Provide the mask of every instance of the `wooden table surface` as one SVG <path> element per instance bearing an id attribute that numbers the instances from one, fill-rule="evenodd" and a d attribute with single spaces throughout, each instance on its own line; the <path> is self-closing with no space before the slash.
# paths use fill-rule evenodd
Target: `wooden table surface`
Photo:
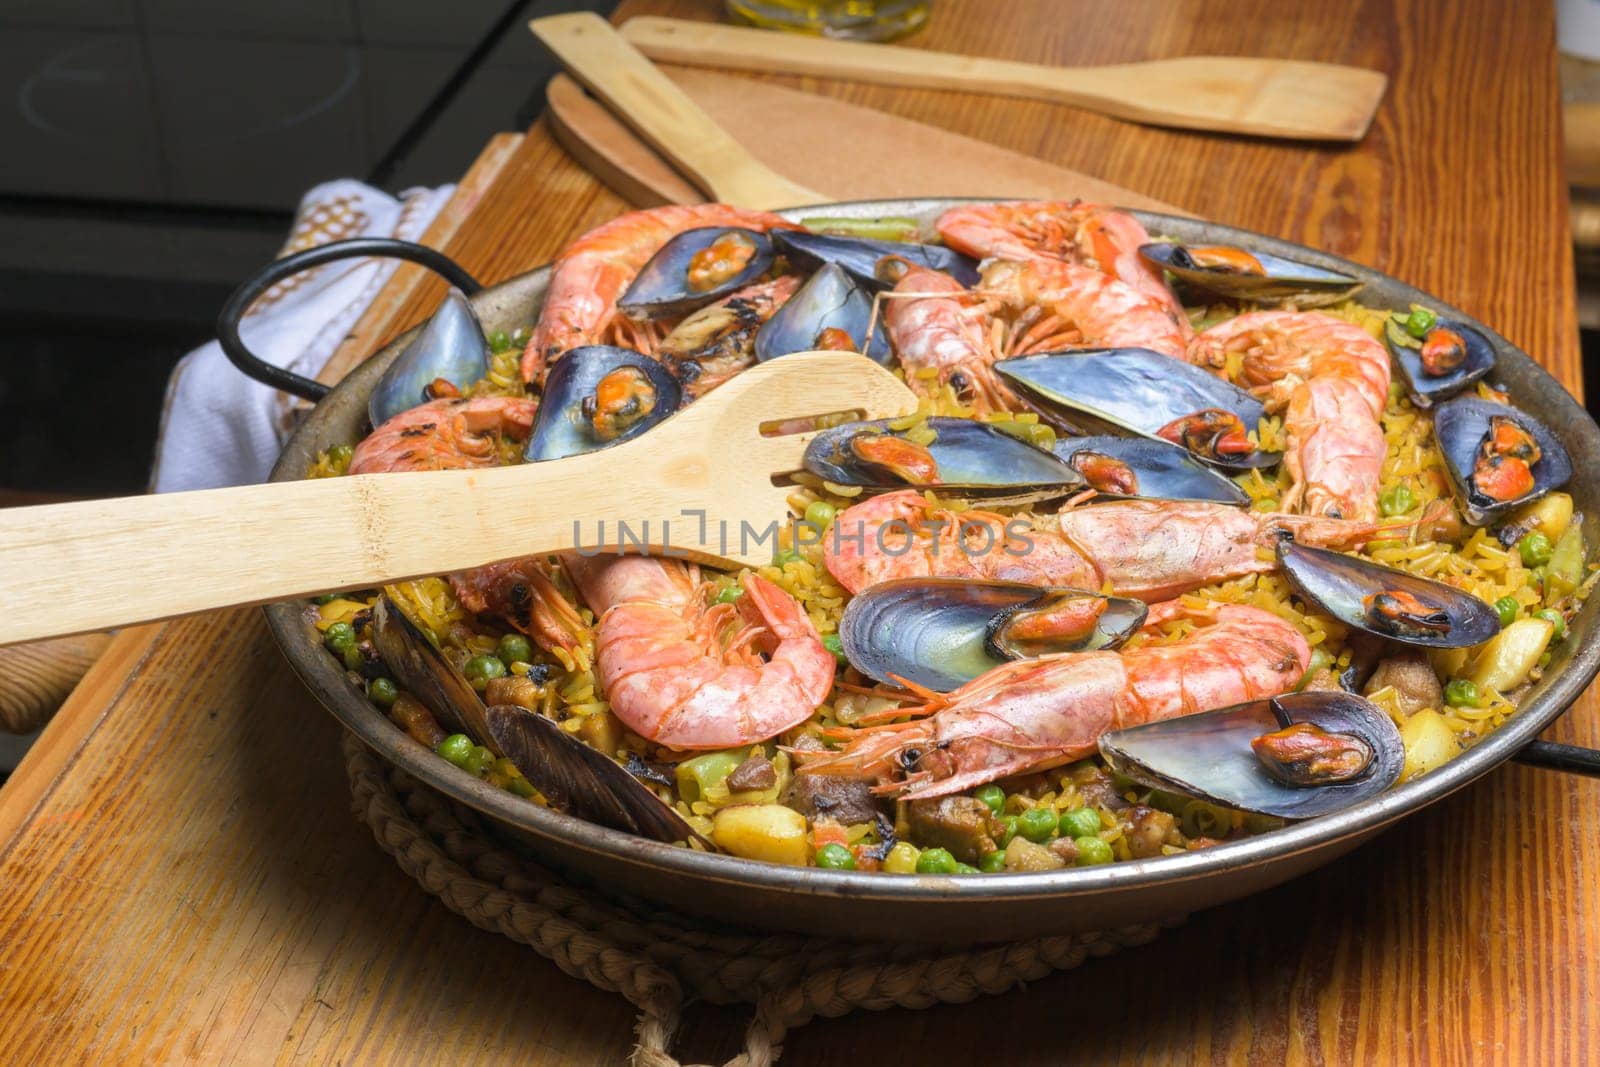
<path id="1" fill-rule="evenodd" d="M 368 1061 L 386 1056 L 522 1062 L 617 1063 L 631 1046 L 629 1007 L 565 975 L 523 947 L 470 927 L 404 877 L 350 818 L 335 725 L 294 682 L 255 611 L 234 611 L 127 631 L 92 672 L 0 796 L 0 1042 L 10 1061 Z M 971 1005 L 820 1021 L 789 1038 L 787 1063 L 1132 1062 L 1145 1060 L 1579 1062 L 1600 1056 L 1600 783 L 1507 767 L 1314 876 L 1195 918 L 1150 946 Z M 1496 0 L 1376 0 L 1347 4 L 1277 0 L 1009 0 L 940 0 L 915 45 L 1062 64 L 1229 52 L 1348 62 L 1388 71 L 1393 85 L 1367 140 L 1348 150 L 1149 130 L 1039 103 L 785 79 L 786 83 L 946 127 L 1096 174 L 1218 219 L 1327 248 L 1397 274 L 1487 320 L 1579 389 L 1552 16 L 1542 3 L 1507 10 Z M 535 128 L 515 146 L 447 247 L 482 279 L 499 279 L 545 261 L 576 233 L 623 208 Z M 692 1012 L 680 1051 L 699 1060 L 731 1055 L 744 1019 L 732 1009 Z M 1600 743 L 1593 693 L 1549 734 L 1559 740 Z M 627 2 L 622 11 L 714 16 L 712 0 Z M 399 318 L 421 316 L 440 295 L 432 284 L 415 289 Z"/>

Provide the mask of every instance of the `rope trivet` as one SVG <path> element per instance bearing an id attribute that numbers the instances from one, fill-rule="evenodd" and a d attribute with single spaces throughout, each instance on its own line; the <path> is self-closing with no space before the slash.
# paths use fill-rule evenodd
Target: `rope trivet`
<path id="1" fill-rule="evenodd" d="M 1113 930 L 962 950 L 893 943 L 849 943 L 797 935 L 729 932 L 637 900 L 617 901 L 568 885 L 561 876 L 507 850 L 492 837 L 477 814 L 447 799 L 379 759 L 353 735 L 345 735 L 344 747 L 355 812 L 406 873 L 475 925 L 529 945 L 569 974 L 621 995 L 640 1010 L 633 1067 L 681 1067 L 669 1051 L 684 1006 L 697 998 L 719 1004 L 755 1004 L 743 1051 L 727 1067 L 768 1067 L 776 1061 L 784 1034 L 818 1016 L 835 1017 L 860 1009 L 922 1008 L 1002 993 L 1023 983 L 1156 938 L 1164 924 L 1141 924 Z"/>

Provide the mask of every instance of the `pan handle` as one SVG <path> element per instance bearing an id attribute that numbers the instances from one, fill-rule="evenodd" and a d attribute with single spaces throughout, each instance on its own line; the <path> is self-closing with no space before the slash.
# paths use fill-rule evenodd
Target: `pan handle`
<path id="1" fill-rule="evenodd" d="M 239 328 L 242 319 L 254 301 L 277 282 L 308 269 L 342 259 L 370 257 L 403 259 L 422 266 L 441 276 L 469 296 L 483 288 L 470 273 L 443 253 L 418 243 L 391 238 L 366 237 L 328 243 L 275 260 L 238 287 L 225 304 L 216 321 L 219 344 L 230 361 L 245 375 L 263 384 L 315 403 L 328 393 L 330 387 L 262 360 L 243 343 Z"/>
<path id="2" fill-rule="evenodd" d="M 1600 751 L 1561 743 L 1536 740 L 1526 745 L 1510 758 L 1517 763 L 1544 769 L 1600 778 Z"/>

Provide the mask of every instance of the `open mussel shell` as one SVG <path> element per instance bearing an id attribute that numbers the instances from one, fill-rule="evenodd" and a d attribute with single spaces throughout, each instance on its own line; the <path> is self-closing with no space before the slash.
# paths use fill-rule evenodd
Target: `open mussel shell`
<path id="1" fill-rule="evenodd" d="M 1167 355 L 1142 348 L 1084 350 L 1026 356 L 997 361 L 993 368 L 1034 401 L 1082 430 L 1131 432 L 1159 440 L 1156 433 L 1176 420 L 1214 410 L 1236 416 L 1246 433 L 1256 430 L 1265 412 L 1262 404 L 1255 397 L 1205 370 Z M 1201 461 L 1225 469 L 1244 469 L 1276 465 L 1281 454 L 1257 450 L 1219 455 L 1194 453 Z"/>
<path id="2" fill-rule="evenodd" d="M 1146 261 L 1191 286 L 1226 298 L 1262 303 L 1288 302 L 1302 308 L 1322 306 L 1345 299 L 1363 285 L 1359 278 L 1259 250 L 1224 246 L 1188 246 L 1167 242 L 1153 242 L 1141 246 L 1138 253 Z"/>
<path id="3" fill-rule="evenodd" d="M 584 820 L 670 844 L 694 839 L 714 851 L 713 847 L 675 811 L 615 761 L 571 736 L 553 721 L 517 705 L 487 707 L 487 726 L 499 748 L 554 808 Z"/>
<path id="4" fill-rule="evenodd" d="M 634 320 L 646 320 L 686 314 L 755 282 L 767 273 L 775 257 L 772 242 L 767 233 L 735 227 L 707 227 L 686 231 L 669 240 L 645 265 L 617 302 L 618 309 Z M 718 257 L 720 252 L 726 269 L 706 269 L 706 260 Z"/>
<path id="5" fill-rule="evenodd" d="M 1146 604 L 1134 599 L 1102 596 L 1089 591 L 1006 582 L 944 578 L 891 580 L 871 587 L 850 600 L 840 621 L 840 639 L 847 659 L 861 672 L 888 684 L 907 682 L 937 691 L 949 691 L 1007 661 L 1051 653 L 1117 648 L 1144 624 Z"/>
<path id="6" fill-rule="evenodd" d="M 827 235 L 803 230 L 782 230 L 773 232 L 774 241 L 792 263 L 805 270 L 817 269 L 826 264 L 836 264 L 871 292 L 891 288 L 899 278 L 894 264 L 881 263 L 886 258 L 897 258 L 946 273 L 964 286 L 971 287 L 980 281 L 977 267 L 973 260 L 945 246 Z"/>
<path id="7" fill-rule="evenodd" d="M 572 349 L 551 365 L 524 454 L 527 461 L 551 460 L 604 448 L 633 437 L 664 420 L 681 406 L 681 384 L 662 363 L 635 352 L 610 346 L 596 345 Z"/>
<path id="8" fill-rule="evenodd" d="M 835 330 L 846 336 L 852 349 L 861 353 L 865 341 L 865 354 L 884 365 L 892 364 L 894 358 L 880 317 L 873 322 L 872 297 L 835 264 L 829 263 L 817 270 L 761 328 L 755 337 L 755 352 L 758 362 L 797 352 L 842 347 L 833 343 Z M 871 339 L 867 338 L 869 326 L 873 328 Z"/>
<path id="9" fill-rule="evenodd" d="M 1084 475 L 1088 485 L 1104 496 L 1206 501 L 1242 506 L 1247 505 L 1251 499 L 1237 483 L 1198 460 L 1183 447 L 1150 438 L 1098 435 L 1059 438 L 1053 448 L 1055 454 Z M 1105 461 L 1126 468 L 1108 479 L 1099 475 L 1106 465 Z M 1133 492 L 1125 492 L 1127 485 L 1117 477 L 1132 478 Z"/>
<path id="10" fill-rule="evenodd" d="M 1501 627 L 1494 607 L 1454 587 L 1339 552 L 1283 541 L 1276 548 L 1280 568 L 1300 595 L 1348 626 L 1394 642 L 1436 648 L 1474 647 L 1493 637 Z"/>
<path id="11" fill-rule="evenodd" d="M 974 420 L 936 416 L 916 424 L 916 429 L 933 432 L 933 439 L 925 444 L 912 443 L 909 430 L 891 429 L 899 420 L 877 420 L 844 424 L 819 433 L 808 445 L 802 461 L 805 470 L 834 484 L 883 491 L 928 484 L 958 494 L 1023 502 L 1069 495 L 1084 487 L 1083 478 L 1061 459 L 990 424 Z"/>
<path id="12" fill-rule="evenodd" d="M 1551 431 L 1525 411 L 1472 396 L 1463 396 L 1439 404 L 1434 411 L 1434 434 L 1466 520 L 1475 527 L 1488 525 L 1507 512 L 1564 485 L 1572 476 L 1572 466 L 1569 454 Z M 1511 500 L 1496 500 L 1474 489 L 1473 476 L 1479 448 L 1495 417 L 1509 418 L 1530 435 L 1539 447 L 1541 458 L 1530 467 L 1534 488 Z"/>
<path id="13" fill-rule="evenodd" d="M 1397 782 L 1404 765 L 1404 751 L 1397 727 L 1382 709 L 1357 695 L 1336 691 L 1307 691 L 1127 728 L 1105 734 L 1099 740 L 1100 751 L 1113 770 L 1143 784 L 1235 809 L 1290 819 L 1308 819 L 1343 809 L 1383 792 Z M 1364 770 L 1352 777 L 1319 785 L 1289 784 L 1270 770 L 1251 745 L 1256 739 L 1283 730 L 1285 723 L 1308 724 L 1330 734 L 1354 739 L 1369 755 Z"/>
<path id="14" fill-rule="evenodd" d="M 1461 363 L 1442 374 L 1430 374 L 1425 367 L 1421 349 L 1397 342 L 1393 332 L 1404 329 L 1392 321 L 1387 327 L 1386 344 L 1400 366 L 1410 397 L 1418 407 L 1427 408 L 1461 391 L 1486 376 L 1496 366 L 1493 346 L 1483 334 L 1467 325 L 1453 320 L 1439 319 L 1418 343 L 1458 349 Z"/>
<path id="15" fill-rule="evenodd" d="M 700 838 L 677 813 L 614 761 L 573 737 L 548 719 L 519 707 L 503 706 L 487 707 L 469 682 L 387 595 L 374 605 L 374 643 L 399 685 L 425 705 L 445 729 L 464 734 L 498 755 L 509 759 L 556 810 L 620 830 L 671 843 Z"/>
<path id="16" fill-rule="evenodd" d="M 368 415 L 374 428 L 402 412 L 435 398 L 429 387 L 442 378 L 459 392 L 485 376 L 489 367 L 489 344 L 477 317 L 466 298 L 459 290 L 452 288 L 438 310 L 416 337 L 388 367 L 369 397 Z"/>

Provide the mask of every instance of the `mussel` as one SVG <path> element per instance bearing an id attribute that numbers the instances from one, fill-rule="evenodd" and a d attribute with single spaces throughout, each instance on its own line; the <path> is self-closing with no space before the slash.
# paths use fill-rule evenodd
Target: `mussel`
<path id="1" fill-rule="evenodd" d="M 1482 527 L 1506 512 L 1565 484 L 1572 475 L 1571 459 L 1558 439 L 1540 422 L 1519 409 L 1465 395 L 1440 404 L 1434 412 L 1434 435 L 1468 523 Z"/>
<path id="2" fill-rule="evenodd" d="M 805 270 L 817 269 L 828 263 L 836 264 L 871 292 L 890 288 L 897 282 L 902 265 L 894 261 L 899 260 L 941 271 L 967 287 L 977 285 L 979 278 L 976 264 L 969 258 L 945 246 L 827 235 L 803 230 L 783 230 L 773 232 L 775 242 L 793 264 Z"/>
<path id="3" fill-rule="evenodd" d="M 1261 303 L 1289 303 L 1302 309 L 1337 303 L 1357 291 L 1364 283 L 1350 275 L 1261 251 L 1229 246 L 1184 245 L 1166 242 L 1153 242 L 1140 246 L 1139 253 L 1146 261 L 1192 287 L 1226 298 Z"/>
<path id="4" fill-rule="evenodd" d="M 1486 376 L 1495 366 L 1494 348 L 1484 334 L 1456 320 L 1436 319 L 1419 340 L 1413 337 L 1394 321 L 1387 323 L 1386 341 L 1390 351 L 1402 370 L 1409 394 L 1416 406 L 1426 408 L 1459 392 Z"/>
<path id="5" fill-rule="evenodd" d="M 1007 661 L 1054 653 L 1118 647 L 1143 625 L 1147 606 L 1140 601 L 1073 589 L 1006 582 L 943 578 L 891 580 L 871 587 L 850 600 L 840 621 L 840 638 L 846 656 L 856 669 L 887 684 L 906 682 L 937 691 L 948 691 Z"/>
<path id="6" fill-rule="evenodd" d="M 1100 737 L 1099 749 L 1113 770 L 1146 785 L 1235 809 L 1290 819 L 1304 819 L 1328 814 L 1382 793 L 1398 780 L 1405 761 L 1399 731 L 1385 711 L 1360 696 L 1337 691 L 1306 691 L 1114 731 Z"/>
<path id="7" fill-rule="evenodd" d="M 893 428 L 902 420 L 879 420 L 844 424 L 819 433 L 807 446 L 802 462 L 806 471 L 837 485 L 858 486 L 875 492 L 915 486 L 937 486 L 958 495 L 1000 498 L 1017 503 L 1070 495 L 1085 486 L 1081 475 L 1061 459 L 990 424 L 974 420 L 936 416 L 902 430 Z M 932 440 L 919 444 L 916 432 L 932 434 Z"/>
<path id="8" fill-rule="evenodd" d="M 551 366 L 523 457 L 530 461 L 549 460 L 604 448 L 642 433 L 675 412 L 681 404 L 681 390 L 677 380 L 662 364 L 644 355 L 620 348 L 596 345 L 571 349 Z"/>
<path id="9" fill-rule="evenodd" d="M 373 610 L 374 643 L 399 684 L 430 709 L 444 727 L 464 734 L 510 761 L 553 807 L 568 814 L 612 828 L 669 843 L 693 839 L 710 846 L 672 809 L 624 768 L 535 712 L 511 705 L 486 706 L 472 686 L 388 596 L 380 597 Z"/>
<path id="10" fill-rule="evenodd" d="M 762 361 L 793 353 L 820 349 L 862 351 L 877 362 L 887 365 L 894 361 L 884 328 L 881 315 L 873 322 L 872 297 L 858 285 L 837 264 L 827 263 L 815 272 L 802 286 L 761 328 L 755 338 L 755 358 Z M 870 324 L 873 328 L 870 340 L 866 337 Z"/>
<path id="11" fill-rule="evenodd" d="M 430 400 L 456 395 L 486 375 L 489 367 L 489 344 L 477 317 L 464 294 L 452 287 L 438 310 L 416 337 L 386 370 L 369 397 L 368 415 L 374 428 L 402 412 Z"/>
<path id="12" fill-rule="evenodd" d="M 1472 647 L 1492 638 L 1501 628 L 1494 607 L 1452 586 L 1337 552 L 1282 540 L 1277 547 L 1278 566 L 1300 594 L 1333 617 L 1354 628 L 1399 643 L 1438 648 Z"/>
<path id="13" fill-rule="evenodd" d="M 616 304 L 620 312 L 636 320 L 647 320 L 685 314 L 755 282 L 768 272 L 774 259 L 773 243 L 767 233 L 735 227 L 708 227 L 685 231 L 668 241 L 643 267 Z"/>
<path id="14" fill-rule="evenodd" d="M 1251 498 L 1234 481 L 1195 459 L 1184 447 L 1149 438 L 1100 435 L 1058 438 L 1052 450 L 1083 476 L 1088 486 L 1105 496 L 1209 501 L 1244 506 Z"/>
<path id="15" fill-rule="evenodd" d="M 1091 430 L 1123 430 L 1181 445 L 1203 462 L 1230 470 L 1276 465 L 1280 454 L 1260 451 L 1246 435 L 1255 430 L 1264 414 L 1263 404 L 1248 393 L 1201 368 L 1158 352 L 1130 348 L 1088 350 L 1027 356 L 997 361 L 993 367 L 1009 382 L 1046 409 L 1060 414 L 1075 427 Z"/>

